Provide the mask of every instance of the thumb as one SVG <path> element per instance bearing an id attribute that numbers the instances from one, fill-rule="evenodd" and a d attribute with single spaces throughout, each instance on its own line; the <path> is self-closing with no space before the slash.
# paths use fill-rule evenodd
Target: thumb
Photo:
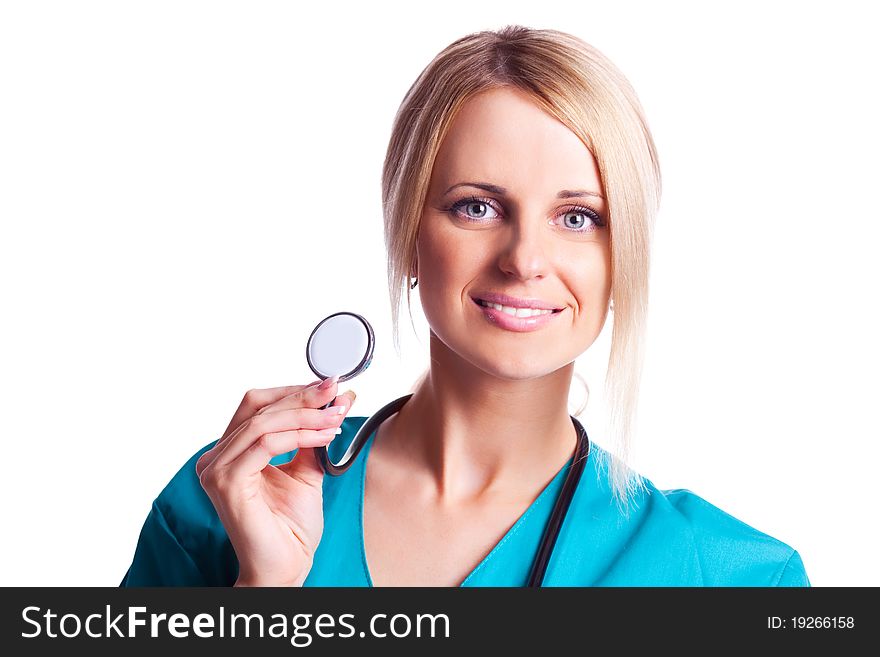
<path id="1" fill-rule="evenodd" d="M 348 402 L 348 407 L 346 413 L 350 412 L 351 407 L 356 399 L 357 395 L 354 391 L 349 389 L 337 397 L 338 403 L 344 403 L 343 398 L 346 398 Z"/>

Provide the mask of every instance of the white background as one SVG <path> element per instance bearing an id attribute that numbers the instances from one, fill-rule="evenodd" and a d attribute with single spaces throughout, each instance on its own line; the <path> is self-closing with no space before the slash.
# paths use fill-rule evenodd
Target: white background
<path id="1" fill-rule="evenodd" d="M 1 583 L 5 585 L 117 585 L 125 573 L 151 502 L 191 454 L 220 435 L 247 389 L 312 382 L 304 356 L 305 340 L 320 318 L 344 308 L 367 315 L 378 337 L 370 370 L 349 384 L 359 395 L 351 415 L 367 415 L 408 389 L 427 364 L 427 325 L 414 295 L 417 335 L 404 319 L 402 359 L 392 349 L 379 180 L 393 116 L 408 87 L 436 53 L 460 35 L 513 23 L 571 32 L 605 52 L 639 92 L 659 151 L 665 188 L 653 252 L 649 338 L 635 466 L 661 488 L 688 488 L 730 513 L 798 549 L 814 585 L 879 585 L 875 467 L 878 457 L 877 399 L 878 165 L 877 38 L 865 3 L 747 2 L 449 2 L 411 5 L 372 3 L 175 2 L 7 2 L 0 5 L 0 308 L 0 395 L 3 418 Z M 588 428 L 604 374 L 611 325 L 576 365 L 595 393 L 582 419 Z"/>

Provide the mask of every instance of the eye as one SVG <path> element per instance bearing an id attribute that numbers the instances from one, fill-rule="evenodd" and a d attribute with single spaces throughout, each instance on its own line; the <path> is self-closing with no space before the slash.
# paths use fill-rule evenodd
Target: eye
<path id="1" fill-rule="evenodd" d="M 605 225 L 598 213 L 589 208 L 581 207 L 577 207 L 568 210 L 562 216 L 563 225 L 568 228 L 577 232 L 589 232 Z M 577 225 L 569 225 L 569 221 Z"/>
<path id="2" fill-rule="evenodd" d="M 494 210 L 489 202 L 473 197 L 458 201 L 450 207 L 450 211 L 460 216 L 459 208 L 463 209 L 464 218 L 467 220 L 477 220 L 487 218 L 487 213 Z"/>

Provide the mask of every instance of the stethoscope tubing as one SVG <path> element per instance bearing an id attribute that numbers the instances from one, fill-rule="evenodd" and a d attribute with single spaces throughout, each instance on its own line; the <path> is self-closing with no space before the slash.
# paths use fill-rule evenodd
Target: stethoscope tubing
<path id="1" fill-rule="evenodd" d="M 367 419 L 358 431 L 339 463 L 333 463 L 330 459 L 327 447 L 323 446 L 316 448 L 321 465 L 326 473 L 335 476 L 341 475 L 353 465 L 358 455 L 369 438 L 379 426 L 389 417 L 395 413 L 409 400 L 413 392 L 388 403 Z M 321 408 L 329 407 L 332 401 Z"/>
<path id="2" fill-rule="evenodd" d="M 576 417 L 570 417 L 578 433 L 578 439 L 572 463 L 567 474 L 561 491 L 552 511 L 540 545 L 527 583 L 527 587 L 539 587 L 543 585 L 544 576 L 564 521 L 584 470 L 591 450 L 591 444 L 585 429 Z"/>

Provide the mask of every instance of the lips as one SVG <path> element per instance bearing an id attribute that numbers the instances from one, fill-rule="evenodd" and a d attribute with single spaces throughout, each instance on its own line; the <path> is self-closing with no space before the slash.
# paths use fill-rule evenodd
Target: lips
<path id="1" fill-rule="evenodd" d="M 482 301 L 517 308 L 528 308 L 548 310 L 552 310 L 557 313 L 564 308 L 553 303 L 541 299 L 529 298 L 522 298 L 502 293 L 485 291 L 472 294 L 471 298 L 476 302 Z"/>
<path id="2" fill-rule="evenodd" d="M 541 313 L 526 317 L 519 317 L 491 306 L 482 305 L 476 298 L 472 297 L 473 305 L 491 325 L 503 330 L 520 333 L 537 331 L 554 322 L 557 315 L 561 316 L 562 310 Z"/>

